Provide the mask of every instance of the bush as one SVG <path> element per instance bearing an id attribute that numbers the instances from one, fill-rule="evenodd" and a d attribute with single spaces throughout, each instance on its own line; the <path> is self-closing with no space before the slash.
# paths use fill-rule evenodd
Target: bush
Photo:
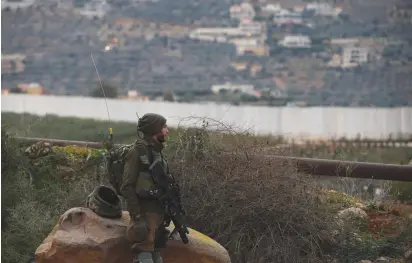
<path id="1" fill-rule="evenodd" d="M 229 153 L 217 146 L 224 144 L 214 137 L 204 136 L 200 155 L 198 147 L 195 153 L 190 151 L 196 147 L 188 147 L 183 140 L 173 147 L 175 151 L 169 161 L 176 176 L 182 184 L 183 198 L 190 217 L 191 226 L 214 238 L 230 251 L 232 262 L 318 262 L 323 260 L 322 250 L 328 248 L 328 235 L 335 226 L 335 221 L 332 213 L 328 213 L 323 206 L 319 205 L 317 188 L 311 178 L 297 173 L 291 166 L 259 158 L 261 145 L 244 149 L 242 142 Z M 185 142 L 192 144 L 192 140 Z"/>
<path id="2" fill-rule="evenodd" d="M 391 184 L 390 193 L 394 198 L 400 201 L 408 203 L 412 203 L 412 182 L 392 182 Z"/>
<path id="3" fill-rule="evenodd" d="M 34 160 L 29 159 L 10 136 L 2 128 L 2 246 L 2 262 L 11 263 L 27 262 L 38 246 L 49 233 L 56 223 L 60 215 L 68 209 L 75 206 L 81 206 L 86 197 L 99 182 L 94 175 L 96 166 L 92 166 L 87 170 L 76 169 L 78 166 L 82 167 L 86 163 L 83 159 L 78 159 L 71 162 L 67 160 L 62 160 L 58 153 L 53 153 L 47 156 Z M 68 173 L 74 178 L 79 179 L 67 181 L 60 175 Z M 67 169 L 66 173 L 61 172 Z"/>
<path id="4" fill-rule="evenodd" d="M 233 263 L 258 262 L 328 262 L 331 256 L 345 262 L 354 262 L 383 254 L 388 247 L 395 247 L 402 242 L 407 243 L 408 239 L 390 240 L 385 238 L 377 240 L 351 225 L 341 226 L 335 216 L 337 209 L 351 206 L 359 200 L 338 194 L 329 195 L 325 203 L 325 192 L 318 188 L 315 178 L 297 173 L 294 167 L 286 162 L 276 162 L 263 157 L 267 152 L 267 140 L 257 140 L 244 133 L 235 133 L 232 128 L 218 123 L 214 128 L 222 133 L 209 133 L 210 123 L 204 121 L 201 129 L 178 130 L 179 134 L 168 142 L 166 150 L 171 170 L 179 181 L 182 188 L 182 199 L 188 213 L 189 226 L 200 231 L 221 243 L 229 252 Z M 3 225 L 2 232 L 3 244 L 2 249 L 4 262 L 11 263 L 25 262 L 31 255 L 55 225 L 59 216 L 69 208 L 82 205 L 87 195 L 99 184 L 108 185 L 104 178 L 100 178 L 102 161 L 99 152 L 71 147 L 52 147 L 53 151 L 47 155 L 36 159 L 31 159 L 24 154 L 22 149 L 2 130 L 2 199 Z M 390 253 L 401 254 L 399 248 Z"/>

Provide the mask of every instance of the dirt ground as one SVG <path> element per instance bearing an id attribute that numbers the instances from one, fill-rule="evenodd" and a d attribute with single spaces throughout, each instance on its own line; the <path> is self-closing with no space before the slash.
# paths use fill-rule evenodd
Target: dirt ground
<path id="1" fill-rule="evenodd" d="M 412 205 L 400 204 L 385 204 L 385 211 L 373 211 L 367 212 L 369 219 L 368 224 L 368 228 L 371 233 L 375 238 L 379 238 L 382 234 L 386 236 L 396 236 L 400 234 L 402 230 L 406 228 L 408 219 L 412 218 Z"/>

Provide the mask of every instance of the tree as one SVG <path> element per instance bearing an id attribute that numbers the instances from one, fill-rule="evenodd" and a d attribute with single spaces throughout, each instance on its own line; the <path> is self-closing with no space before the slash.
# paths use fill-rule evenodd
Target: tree
<path id="1" fill-rule="evenodd" d="M 98 86 L 90 92 L 90 96 L 93 97 L 101 98 L 106 96 L 108 98 L 117 98 L 118 96 L 118 91 L 117 87 L 107 83 L 102 83 L 102 88 L 99 83 Z M 103 91 L 102 89 L 103 86 Z M 104 94 L 103 92 L 104 89 Z"/>
<path id="2" fill-rule="evenodd" d="M 174 97 L 173 93 L 169 90 L 165 90 L 163 93 L 163 100 L 166 101 L 172 102 L 174 101 Z"/>
<path id="3" fill-rule="evenodd" d="M 16 87 L 10 89 L 9 92 L 12 93 L 20 93 L 18 94 L 24 93 L 28 93 L 26 92 L 22 89 L 16 86 Z"/>

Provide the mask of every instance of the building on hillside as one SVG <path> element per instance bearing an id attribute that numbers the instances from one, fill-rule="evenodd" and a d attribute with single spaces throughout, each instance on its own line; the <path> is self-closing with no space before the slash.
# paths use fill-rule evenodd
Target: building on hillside
<path id="1" fill-rule="evenodd" d="M 281 11 L 282 9 L 281 5 L 277 3 L 275 4 L 268 4 L 262 7 L 261 10 L 262 14 L 266 16 L 272 15 L 277 13 Z"/>
<path id="2" fill-rule="evenodd" d="M 403 23 L 412 24 L 412 5 L 411 1 L 406 0 L 404 1 L 399 1 L 395 4 L 393 5 L 391 10 L 389 10 L 389 21 L 392 23 Z"/>
<path id="3" fill-rule="evenodd" d="M 247 94 L 253 94 L 255 91 L 255 89 L 253 85 L 249 85 L 235 84 L 228 82 L 224 83 L 226 84 L 212 85 L 211 90 L 213 93 L 218 94 L 223 91 L 234 92 L 239 92 Z"/>
<path id="4" fill-rule="evenodd" d="M 302 14 L 303 13 L 290 11 L 286 9 L 281 9 L 280 11 L 274 14 L 273 19 L 273 23 L 278 25 L 287 24 L 303 24 Z"/>
<path id="5" fill-rule="evenodd" d="M 17 88 L 21 90 L 22 90 L 23 93 L 32 94 L 38 94 L 36 95 L 44 94 L 48 94 L 40 84 L 32 82 L 33 83 L 21 83 L 17 85 Z"/>
<path id="6" fill-rule="evenodd" d="M 327 16 L 337 16 L 343 10 L 340 8 L 336 8 L 327 3 L 310 3 L 306 5 L 306 9 L 308 10 L 312 10 L 314 11 L 316 15 Z"/>
<path id="7" fill-rule="evenodd" d="M 244 19 L 248 19 L 252 20 L 255 17 L 256 13 L 254 7 L 249 3 L 245 2 L 239 5 L 235 5 L 231 6 L 229 10 L 230 16 L 233 19 L 241 20 Z"/>
<path id="8" fill-rule="evenodd" d="M 18 73 L 23 72 L 25 68 L 24 61 L 26 57 L 25 55 L 18 53 L 14 54 L 2 54 L 1 57 L 1 70 L 2 74 L 5 73 Z"/>
<path id="9" fill-rule="evenodd" d="M 229 37 L 242 36 L 244 35 L 240 30 L 239 28 L 197 28 L 199 29 L 192 30 L 189 34 L 189 38 L 202 40 L 209 41 L 223 42 L 227 42 Z"/>
<path id="10" fill-rule="evenodd" d="M 250 37 L 252 38 L 234 38 L 229 41 L 234 44 L 236 47 L 236 51 L 238 55 L 243 55 L 248 53 L 250 54 L 254 54 L 258 56 L 268 56 L 269 54 L 269 48 L 266 44 L 264 38 L 254 37 Z"/>
<path id="11" fill-rule="evenodd" d="M 189 38 L 207 41 L 212 41 L 216 42 L 225 43 L 231 42 L 231 38 L 253 37 L 266 39 L 266 25 L 263 23 L 253 21 L 246 19 L 242 20 L 238 27 L 234 28 L 200 28 L 190 31 Z"/>
<path id="12" fill-rule="evenodd" d="M 8 95 L 10 93 L 9 90 L 10 89 L 2 89 L 1 92 L 2 95 Z"/>
<path id="13" fill-rule="evenodd" d="M 1 6 L 2 10 L 9 9 L 13 11 L 19 9 L 29 8 L 35 4 L 35 0 L 2 0 L 1 2 Z"/>
<path id="14" fill-rule="evenodd" d="M 285 36 L 283 40 L 280 41 L 279 45 L 290 48 L 310 48 L 311 46 L 311 40 L 308 36 L 296 35 L 287 35 L 289 36 Z"/>
<path id="15" fill-rule="evenodd" d="M 328 63 L 328 67 L 335 68 L 341 67 L 342 63 L 342 56 L 338 54 L 333 54 L 332 58 L 331 59 Z"/>
<path id="16" fill-rule="evenodd" d="M 110 5 L 105 1 L 107 0 L 90 0 L 92 1 L 86 3 L 83 9 L 80 10 L 80 14 L 87 17 L 91 19 L 96 18 L 103 18 L 110 9 Z"/>
<path id="17" fill-rule="evenodd" d="M 342 60 L 342 67 L 344 68 L 355 67 L 368 62 L 368 59 L 369 49 L 365 47 L 345 47 L 343 51 Z"/>
<path id="18" fill-rule="evenodd" d="M 123 99 L 134 100 L 145 101 L 149 101 L 149 97 L 141 94 L 139 91 L 135 90 L 128 90 L 127 95 L 128 96 L 122 97 Z"/>
<path id="19" fill-rule="evenodd" d="M 341 46 L 352 46 L 357 44 L 361 41 L 360 40 L 359 38 L 332 38 L 330 41 L 330 45 Z"/>
<path id="20" fill-rule="evenodd" d="M 256 35 L 266 35 L 266 24 L 262 22 L 258 22 L 248 19 L 242 19 L 240 22 L 238 27 L 240 31 L 241 32 L 245 35 L 249 36 Z"/>
<path id="21" fill-rule="evenodd" d="M 297 13 L 301 13 L 305 11 L 306 7 L 305 5 L 299 4 L 298 5 L 294 5 L 292 9 L 293 9 L 293 11 Z"/>

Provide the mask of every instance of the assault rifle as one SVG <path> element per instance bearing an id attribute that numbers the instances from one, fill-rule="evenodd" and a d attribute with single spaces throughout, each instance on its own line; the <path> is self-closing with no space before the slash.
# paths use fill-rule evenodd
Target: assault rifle
<path id="1" fill-rule="evenodd" d="M 175 228 L 170 235 L 168 239 L 173 239 L 176 234 L 179 233 L 181 239 L 184 244 L 187 244 L 189 241 L 187 235 L 189 233 L 185 219 L 186 213 L 181 202 L 180 193 L 180 188 L 172 174 L 165 172 L 162 166 L 159 161 L 156 161 L 150 166 L 149 171 L 155 183 L 156 187 L 155 189 L 151 191 L 152 196 L 156 197 L 164 203 L 166 209 L 167 215 L 165 222 L 166 227 L 170 225 L 170 222 L 173 222 Z"/>

